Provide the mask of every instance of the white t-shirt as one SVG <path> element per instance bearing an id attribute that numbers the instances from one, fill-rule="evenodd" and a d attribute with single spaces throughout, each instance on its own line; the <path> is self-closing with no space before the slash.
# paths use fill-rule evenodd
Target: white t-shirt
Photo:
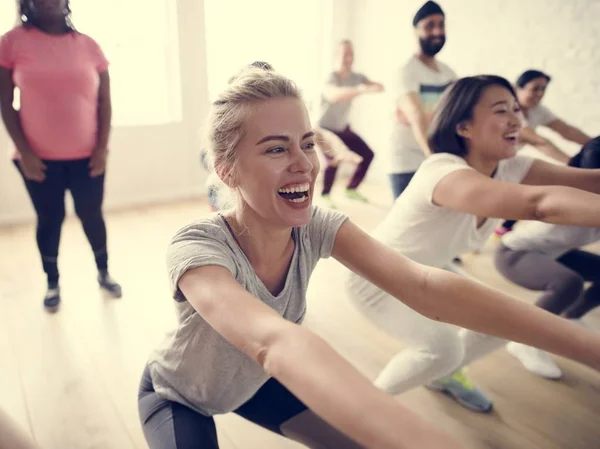
<path id="1" fill-rule="evenodd" d="M 512 232 L 505 234 L 502 238 L 502 244 L 510 249 L 517 251 L 532 251 L 542 253 L 550 256 L 554 258 L 559 258 L 567 252 L 595 242 L 600 240 L 600 228 L 595 228 L 566 225 L 561 225 L 530 221 L 521 223 Z"/>
<path id="2" fill-rule="evenodd" d="M 502 219 L 498 218 L 489 218 L 477 229 L 477 219 L 475 215 L 438 206 L 433 203 L 433 192 L 438 183 L 452 172 L 463 169 L 474 170 L 463 158 L 447 153 L 439 153 L 431 156 L 425 160 L 407 188 L 396 201 L 390 212 L 374 233 L 375 237 L 415 261 L 429 266 L 443 267 L 458 255 L 481 248 Z M 520 183 L 528 172 L 534 159 L 519 155 L 500 162 L 494 176 L 495 180 L 516 183 Z"/>
<path id="3" fill-rule="evenodd" d="M 450 84 L 457 79 L 456 73 L 444 63 L 436 61 L 439 71 L 433 70 L 427 66 L 416 56 L 413 56 L 399 69 L 395 86 L 394 105 L 394 125 L 390 141 L 389 162 L 388 169 L 389 173 L 411 173 L 416 171 L 425 158 L 425 154 L 416 140 L 412 129 L 407 119 L 396 115 L 396 111 L 399 99 L 409 93 L 415 91 L 419 96 L 428 120 L 432 115 L 441 95 Z"/>
<path id="4" fill-rule="evenodd" d="M 557 118 L 550 110 L 541 104 L 540 104 L 528 110 L 526 116 L 526 125 L 535 130 L 538 126 L 547 126 Z"/>

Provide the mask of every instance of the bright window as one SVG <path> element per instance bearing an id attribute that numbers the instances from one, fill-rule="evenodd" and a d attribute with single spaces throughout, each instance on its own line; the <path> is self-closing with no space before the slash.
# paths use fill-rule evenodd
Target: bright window
<path id="1" fill-rule="evenodd" d="M 258 60 L 270 63 L 277 71 L 286 75 L 296 82 L 302 90 L 309 107 L 314 107 L 324 82 L 322 66 L 326 19 L 323 13 L 328 0 L 205 0 L 208 86 L 211 102 L 224 86 L 229 78 L 245 65 Z"/>
<path id="2" fill-rule="evenodd" d="M 179 58 L 176 2 L 169 0 L 105 0 L 101 1 L 79 0 L 71 0 L 72 17 L 75 27 L 80 31 L 88 34 L 98 42 L 110 62 L 114 126 L 131 126 L 157 125 L 181 120 L 181 87 L 179 73 Z"/>

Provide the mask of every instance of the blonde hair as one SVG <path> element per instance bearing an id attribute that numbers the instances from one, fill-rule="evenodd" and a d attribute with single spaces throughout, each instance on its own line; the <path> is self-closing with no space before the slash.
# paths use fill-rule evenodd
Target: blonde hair
<path id="1" fill-rule="evenodd" d="M 236 174 L 236 147 L 245 135 L 245 124 L 254 106 L 258 103 L 271 99 L 288 97 L 302 99 L 301 93 L 295 83 L 286 77 L 271 70 L 267 70 L 250 66 L 231 79 L 227 88 L 219 94 L 212 105 L 206 126 L 206 147 L 208 168 L 214 173 L 208 183 L 217 189 L 219 207 L 231 206 L 231 195 L 228 195 L 225 181 Z"/>

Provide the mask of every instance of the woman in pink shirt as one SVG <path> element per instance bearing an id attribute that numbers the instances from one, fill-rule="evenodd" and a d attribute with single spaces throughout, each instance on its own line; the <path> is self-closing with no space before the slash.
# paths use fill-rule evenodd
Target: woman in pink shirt
<path id="1" fill-rule="evenodd" d="M 55 308 L 60 304 L 59 276 L 57 262 L 60 235 L 65 213 L 64 199 L 66 190 L 71 191 L 76 211 L 95 256 L 99 286 L 115 297 L 121 297 L 121 288 L 108 274 L 106 229 L 102 213 L 105 173 L 111 117 L 110 86 L 107 61 L 98 45 L 89 37 L 76 31 L 71 22 L 69 0 L 20 0 L 20 15 L 22 24 L 3 35 L 0 41 L 0 104 L 3 120 L 16 149 L 14 157 L 15 164 L 23 178 L 37 215 L 37 240 L 43 267 L 48 279 L 48 288 L 44 301 L 46 308 Z M 17 111 L 13 105 L 14 87 L 19 88 L 21 108 Z"/>

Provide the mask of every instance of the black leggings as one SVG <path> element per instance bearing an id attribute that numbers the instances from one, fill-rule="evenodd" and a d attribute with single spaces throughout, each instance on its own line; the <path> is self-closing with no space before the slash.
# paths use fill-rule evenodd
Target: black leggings
<path id="1" fill-rule="evenodd" d="M 496 252 L 495 263 L 498 271 L 511 281 L 523 287 L 537 291 L 544 291 L 543 295 L 537 300 L 536 305 L 556 315 L 563 315 L 569 318 L 579 318 L 600 304 L 600 255 L 576 249 L 570 251 L 557 259 L 541 253 L 532 251 L 514 251 L 501 244 Z M 592 282 L 591 286 L 584 291 L 584 282 Z"/>
<path id="2" fill-rule="evenodd" d="M 312 449 L 357 449 L 361 447 L 321 419 L 310 410 L 288 390 L 272 377 L 257 392 L 251 399 L 234 411 L 238 415 L 273 432 L 302 443 Z M 163 399 L 155 392 L 150 374 L 147 367 L 142 377 L 138 399 L 139 413 L 146 439 L 151 449 L 218 449 L 219 447 L 214 419 L 203 415 L 181 404 Z"/>
<path id="3" fill-rule="evenodd" d="M 57 261 L 62 224 L 65 217 L 65 193 L 68 189 L 72 195 L 76 213 L 81 221 L 85 233 L 94 253 L 97 267 L 101 272 L 107 270 L 107 240 L 105 224 L 102 213 L 102 206 L 104 190 L 104 174 L 97 177 L 91 177 L 89 173 L 89 158 L 77 160 L 67 161 L 43 161 L 47 168 L 45 172 L 46 177 L 44 181 L 40 182 L 30 180 L 25 177 L 17 160 L 15 164 L 21 174 L 37 215 L 37 242 L 42 261 L 43 268 L 50 284 L 58 283 L 59 275 Z"/>

